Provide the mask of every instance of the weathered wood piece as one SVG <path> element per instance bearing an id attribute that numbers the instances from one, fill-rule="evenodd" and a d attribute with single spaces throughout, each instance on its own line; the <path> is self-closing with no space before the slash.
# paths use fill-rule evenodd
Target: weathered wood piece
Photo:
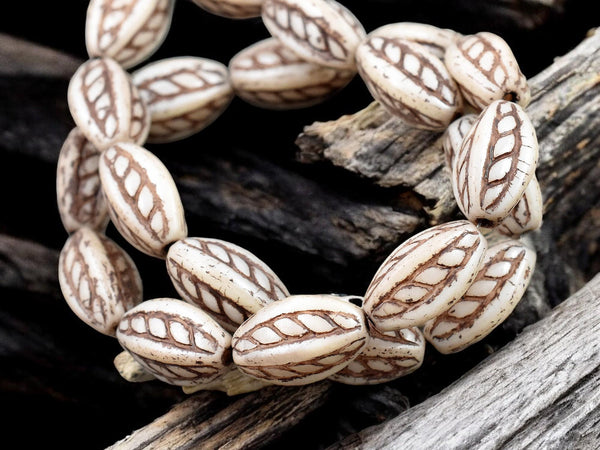
<path id="1" fill-rule="evenodd" d="M 122 440 L 109 447 L 110 450 L 145 450 L 171 448 L 190 449 L 194 448 L 225 449 L 259 448 L 276 438 L 284 431 L 294 426 L 308 414 L 321 406 L 327 400 L 327 393 L 331 383 L 322 382 L 302 387 L 270 387 L 243 397 L 225 407 L 218 401 L 219 397 L 211 392 L 202 392 L 179 404 L 166 414 Z"/>
<path id="2" fill-rule="evenodd" d="M 600 274 L 583 288 L 558 307 L 546 318 L 529 327 L 512 342 L 446 389 L 384 424 L 366 429 L 331 447 L 333 449 L 358 448 L 431 448 L 458 449 L 471 448 L 486 449 L 505 448 L 509 449 L 536 448 L 599 448 L 600 440 L 597 430 L 599 417 L 594 412 L 600 408 L 600 393 L 597 388 L 600 378 L 600 341 L 596 338 L 600 332 Z"/>

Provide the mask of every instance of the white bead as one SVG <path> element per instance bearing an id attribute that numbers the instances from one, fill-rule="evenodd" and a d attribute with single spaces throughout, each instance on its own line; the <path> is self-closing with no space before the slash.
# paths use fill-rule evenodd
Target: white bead
<path id="1" fill-rule="evenodd" d="M 400 39 L 412 41 L 425 47 L 438 58 L 443 60 L 446 49 L 460 39 L 462 35 L 452 30 L 439 28 L 431 25 L 419 23 L 407 22 L 400 22 L 398 23 L 393 23 L 382 26 L 370 32 L 369 36 L 376 36 L 385 37 L 391 39 Z"/>
<path id="2" fill-rule="evenodd" d="M 58 271 L 61 290 L 69 306 L 80 319 L 101 333 L 114 336 L 116 328 L 124 312 L 142 302 L 142 283 L 134 262 L 120 247 L 109 239 L 86 227 L 81 227 L 69 237 L 60 254 Z"/>
<path id="3" fill-rule="evenodd" d="M 439 351 L 444 354 L 457 352 L 481 340 L 508 317 L 520 300 L 528 285 L 535 267 L 536 253 L 518 241 L 508 240 L 495 245 L 487 250 L 481 267 L 472 285 L 462 298 L 450 309 L 427 323 L 424 330 L 426 339 Z"/>
<path id="4" fill-rule="evenodd" d="M 264 0 L 192 0 L 196 5 L 213 14 L 233 19 L 245 19 L 255 17 L 259 17 L 261 14 L 261 10 Z"/>
<path id="5" fill-rule="evenodd" d="M 446 128 L 462 107 L 462 101 L 458 88 L 440 59 L 435 56 L 424 47 L 414 42 L 397 38 L 390 38 L 378 35 L 374 36 L 369 35 L 359 46 L 356 53 L 356 59 L 359 73 L 373 96 L 377 100 L 392 114 L 414 127 L 434 130 Z"/>
<path id="6" fill-rule="evenodd" d="M 234 244 L 220 240 L 204 238 L 187 238 L 173 244 L 169 249 L 166 260 L 168 273 L 176 289 L 183 299 L 201 308 L 209 314 L 227 330 L 233 332 L 245 320 L 260 309 L 271 302 L 285 298 L 290 294 L 276 274 L 262 261 L 250 252 Z"/>
<path id="7" fill-rule="evenodd" d="M 132 67 L 149 57 L 162 43 L 169 29 L 174 6 L 174 0 L 91 0 L 88 7 L 85 33 L 87 50 L 90 57 L 109 57 L 115 60 L 125 69 Z"/>
<path id="8" fill-rule="evenodd" d="M 167 383 L 180 386 L 192 386 L 213 380 L 221 374 L 230 362 L 230 352 L 231 336 L 224 330 L 209 316 L 198 308 L 180 300 L 165 298 L 159 298 L 146 301 L 126 313 L 123 317 L 117 330 L 117 338 L 122 347 L 130 353 L 138 363 L 157 378 Z"/>
<path id="9" fill-rule="evenodd" d="M 452 172 L 452 166 L 454 162 L 454 159 L 460 148 L 465 137 L 477 119 L 477 114 L 466 114 L 455 120 L 450 124 L 444 133 L 442 143 L 446 159 L 447 166 Z"/>
<path id="10" fill-rule="evenodd" d="M 232 342 L 234 363 L 246 374 L 275 384 L 286 385 L 303 385 L 324 379 L 343 368 L 363 349 L 367 339 L 367 331 L 364 315 L 360 308 L 348 302 L 331 295 L 296 295 L 267 305 L 246 321 L 235 331 Z"/>
<path id="11" fill-rule="evenodd" d="M 313 105 L 323 101 L 348 84 L 355 75 L 355 71 L 330 68 L 305 61 L 273 37 L 259 42 L 241 51 L 231 59 L 229 66 L 231 73 L 231 81 L 237 96 L 258 107 L 273 109 L 286 109 L 301 108 Z"/>
<path id="12" fill-rule="evenodd" d="M 262 11 L 262 19 L 270 33 L 303 59 L 317 64 L 338 69 L 355 70 L 354 54 L 357 47 L 366 34 L 358 19 L 344 6 L 333 0 L 265 0 Z"/>
<path id="13" fill-rule="evenodd" d="M 448 47 L 445 56 L 445 62 L 449 71 L 460 87 L 466 101 L 481 110 L 494 101 L 502 99 L 514 101 L 525 108 L 530 102 L 530 91 L 525 77 L 521 72 L 513 53 L 507 43 L 501 37 L 485 31 L 474 35 L 465 36 L 455 44 Z"/>
<path id="14" fill-rule="evenodd" d="M 134 144 L 121 143 L 113 146 L 102 154 L 99 168 L 103 191 L 108 201 L 111 220 L 122 235 L 135 247 L 146 254 L 161 258 L 165 256 L 167 246 L 171 243 L 186 237 L 187 231 L 183 208 L 177 188 L 168 170 L 157 157 L 143 148 Z"/>
<path id="15" fill-rule="evenodd" d="M 430 228 L 410 238 L 394 250 L 383 263 L 376 273 L 366 292 L 363 309 L 377 328 L 382 331 L 391 331 L 414 326 L 419 326 L 451 307 L 465 293 L 477 271 L 488 243 L 474 225 L 466 221 L 454 221 Z"/>
<path id="16" fill-rule="evenodd" d="M 376 328 L 370 327 L 367 344 L 360 354 L 343 369 L 329 377 L 335 381 L 352 385 L 364 385 L 384 383 L 412 373 L 422 365 L 426 345 L 426 341 L 421 331 L 418 327 L 407 328 L 396 331 L 379 332 Z"/>
<path id="17" fill-rule="evenodd" d="M 132 142 L 140 144 L 144 142 L 150 129 L 150 118 L 145 105 L 127 73 L 113 60 L 108 58 L 89 60 L 80 67 L 73 76 L 69 84 L 68 93 L 68 100 L 69 108 L 75 122 L 80 130 L 93 145 L 100 150 L 104 150 L 117 142 Z"/>
<path id="18" fill-rule="evenodd" d="M 58 208 L 63 225 L 68 232 L 72 232 L 82 227 L 87 226 L 99 232 L 104 232 L 109 219 L 107 206 L 102 192 L 98 168 L 100 153 L 85 137 L 78 128 L 74 128 L 69 134 L 62 147 L 58 158 L 56 187 Z"/>
<path id="19" fill-rule="evenodd" d="M 527 186 L 523 196 L 517 205 L 512 209 L 510 213 L 499 225 L 496 229 L 502 234 L 516 238 L 525 232 L 535 230 L 541 227 L 543 218 L 543 201 L 540 187 L 535 175 Z"/>
<path id="20" fill-rule="evenodd" d="M 219 62 L 197 57 L 175 57 L 158 61 L 143 67 L 132 74 L 132 79 L 147 106 L 151 116 L 151 125 L 148 142 L 170 142 L 185 138 L 201 130 L 213 122 L 228 106 L 233 96 L 227 68 Z"/>
<path id="21" fill-rule="evenodd" d="M 521 199 L 527 186 L 534 176 L 538 159 L 538 144 L 534 126 L 522 108 L 515 103 L 502 100 L 497 100 L 484 109 L 464 139 L 461 148 L 456 156 L 452 172 L 452 186 L 457 203 L 462 212 L 469 220 L 486 226 L 497 224 L 509 215 L 511 211 Z"/>

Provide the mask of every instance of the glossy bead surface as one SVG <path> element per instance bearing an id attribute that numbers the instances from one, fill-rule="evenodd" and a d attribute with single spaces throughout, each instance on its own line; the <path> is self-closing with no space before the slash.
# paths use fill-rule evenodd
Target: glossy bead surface
<path id="1" fill-rule="evenodd" d="M 116 328 L 124 313 L 142 301 L 142 283 L 137 268 L 126 252 L 110 239 L 86 227 L 82 227 L 69 237 L 60 254 L 58 271 L 61 290 L 69 306 L 81 320 L 101 333 L 114 336 Z"/>
<path id="2" fill-rule="evenodd" d="M 376 273 L 366 292 L 363 308 L 375 326 L 381 331 L 392 331 L 413 326 L 419 326 L 448 309 L 465 293 L 476 274 L 488 243 L 474 225 L 466 221 L 454 221 L 430 228 L 410 238 L 394 250 L 383 263 Z"/>
<path id="3" fill-rule="evenodd" d="M 242 324 L 232 336 L 233 360 L 240 370 L 250 376 L 280 385 L 303 385 L 324 379 L 343 368 L 360 353 L 367 340 L 367 330 L 364 315 L 361 309 L 350 303 L 331 295 L 296 295 L 267 305 Z"/>
<path id="4" fill-rule="evenodd" d="M 109 206 L 109 212 L 112 222 L 127 241 L 139 250 L 149 255 L 161 258 L 165 257 L 168 244 L 187 237 L 187 228 L 183 208 L 177 188 L 168 170 L 157 157 L 143 148 L 134 144 L 117 144 L 104 152 L 101 157 L 99 169 L 103 190 Z"/>
<path id="5" fill-rule="evenodd" d="M 145 301 L 137 307 L 127 312 L 120 322 L 117 331 L 117 338 L 122 347 L 128 351 L 145 369 L 161 381 L 178 386 L 192 386 L 212 380 L 219 376 L 230 363 L 230 352 L 231 336 L 224 330 L 209 316 L 198 308 L 183 301 L 169 298 L 159 298 Z"/>

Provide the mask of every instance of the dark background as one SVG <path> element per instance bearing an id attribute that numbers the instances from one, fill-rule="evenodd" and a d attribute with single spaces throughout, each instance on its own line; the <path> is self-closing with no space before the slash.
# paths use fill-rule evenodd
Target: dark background
<path id="1" fill-rule="evenodd" d="M 104 448 L 167 411 L 177 401 L 184 397 L 180 390 L 160 384 L 132 385 L 120 379 L 112 366 L 112 358 L 120 350 L 116 342 L 89 329 L 56 296 L 0 288 L 0 326 L 0 398 L 8 415 L 3 427 L 10 435 L 22 439 L 24 449 L 51 445 L 63 448 Z M 499 2 L 526 10 L 527 22 L 507 15 L 487 13 L 484 1 L 452 1 L 348 0 L 342 2 L 361 20 L 367 31 L 388 23 L 403 21 L 422 22 L 453 29 L 465 34 L 483 31 L 497 32 L 510 44 L 526 76 L 531 77 L 579 43 L 589 29 L 597 25 L 593 2 L 566 0 L 558 10 L 537 9 L 527 2 Z M 236 99 L 217 121 L 197 135 L 179 143 L 148 147 L 160 157 L 167 156 L 194 163 L 198 154 L 227 156 L 243 149 L 351 196 L 363 195 L 360 189 L 373 189 L 368 182 L 327 166 L 298 164 L 294 140 L 305 125 L 358 111 L 373 100 L 357 76 L 345 90 L 323 104 L 302 110 L 282 112 L 261 110 Z M 58 217 L 54 190 L 56 170 L 51 161 L 37 158 L 29 153 L 3 149 L 0 165 L 1 233 L 37 242 L 59 252 L 67 236 Z M 269 35 L 259 18 L 239 21 L 213 16 L 186 0 L 177 0 L 170 34 L 149 61 L 180 55 L 203 56 L 226 64 L 235 53 Z M 65 52 L 84 61 L 86 57 L 84 34 L 87 0 L 5 2 L 0 15 L 0 31 Z M 272 266 L 293 292 L 363 292 L 373 272 L 348 273 L 335 279 L 301 267 L 312 262 L 310 258 L 236 229 L 222 230 L 212 223 L 190 223 L 190 235 L 203 235 L 228 239 L 253 251 Z M 0 86 L 0 142 L 0 146 L 33 149 L 54 143 L 37 144 L 34 139 L 45 139 L 43 130 L 14 144 L 10 128 L 20 103 L 22 108 L 40 109 L 41 115 L 55 114 L 48 136 L 65 136 L 73 125 L 64 101 L 56 102 L 56 92 L 66 92 L 67 80 L 23 76 L 18 78 L 2 76 Z M 327 433 L 328 419 L 321 414 L 282 441 L 286 446 L 315 447 L 330 443 L 340 431 Z M 164 277 L 145 277 L 145 289 L 147 297 L 175 295 L 165 272 Z M 439 388 L 465 371 L 458 358 L 441 369 Z M 349 432 L 377 421 L 368 410 L 350 417 L 345 429 Z M 162 262 L 134 254 L 142 275 L 161 272 Z M 406 392 L 411 403 L 418 402 L 433 392 Z M 340 408 L 352 409 L 351 400 L 344 400 L 345 388 L 339 388 Z M 406 382 L 407 390 L 419 384 L 414 378 Z M 112 228 L 108 234 L 119 240 Z M 61 143 L 56 141 L 56 155 Z"/>

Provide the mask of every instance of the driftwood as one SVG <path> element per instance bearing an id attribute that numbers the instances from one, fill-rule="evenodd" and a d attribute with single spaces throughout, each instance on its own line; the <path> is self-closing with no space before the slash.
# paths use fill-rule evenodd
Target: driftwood
<path id="1" fill-rule="evenodd" d="M 559 306 L 547 317 L 529 327 L 512 342 L 446 389 L 384 424 L 367 429 L 342 441 L 330 449 L 355 448 L 391 449 L 400 447 L 413 448 L 462 449 L 467 448 L 490 449 L 518 449 L 523 448 L 568 449 L 572 448 L 591 449 L 600 447 L 599 423 L 600 385 L 600 274 L 583 288 Z"/>
<path id="2" fill-rule="evenodd" d="M 59 148 L 73 125 L 65 102 L 69 74 L 83 57 L 79 28 L 65 34 L 60 48 L 74 53 L 74 58 L 0 34 L 0 155 L 0 180 L 4 211 L 0 223 L 0 298 L 6 299 L 0 315 L 0 346 L 1 384 L 5 408 L 13 412 L 5 424 L 28 448 L 48 445 L 53 438 L 60 447 L 105 448 L 140 427 L 144 430 L 117 445 L 139 447 L 149 434 L 166 446 L 188 436 L 189 443 L 273 448 L 292 447 L 323 448 L 371 425 L 388 421 L 412 405 L 420 404 L 473 368 L 564 299 L 598 270 L 598 137 L 593 131 L 598 119 L 598 88 L 591 73 L 598 72 L 598 37 L 593 37 L 532 81 L 537 86 L 538 130 L 546 145 L 555 149 L 538 170 L 547 200 L 544 229 L 530 236 L 538 251 L 538 268 L 526 297 L 506 323 L 480 343 L 462 353 L 446 357 L 428 350 L 423 367 L 414 374 L 386 385 L 357 388 L 328 382 L 300 389 L 275 388 L 231 398 L 220 392 L 196 393 L 166 416 L 171 422 L 143 427 L 185 397 L 179 389 L 156 382 L 134 384 L 123 381 L 112 367 L 112 358 L 121 350 L 115 341 L 100 335 L 79 322 L 61 298 L 54 270 L 58 253 L 67 236 L 59 221 L 53 187 Z M 358 78 L 333 100 L 311 110 L 280 113 L 260 111 L 235 99 L 227 113 L 202 133 L 178 144 L 151 147 L 173 173 L 182 195 L 191 234 L 227 239 L 250 249 L 273 267 L 294 293 L 337 291 L 363 293 L 377 266 L 393 247 L 413 233 L 433 223 L 459 216 L 445 183 L 436 135 L 419 133 L 414 140 L 431 142 L 433 146 L 408 162 L 408 172 L 423 175 L 417 185 L 379 182 L 393 172 L 381 165 L 368 174 L 334 166 L 317 152 L 309 157 L 318 164 L 295 162 L 293 141 L 306 123 L 337 117 L 371 101 Z M 513 44 L 523 68 L 531 74 L 582 38 L 585 25 L 540 48 L 544 33 L 523 34 L 561 16 L 562 0 L 451 2 L 434 1 L 423 9 L 423 1 L 403 2 L 400 9 L 395 0 L 343 2 L 364 19 L 367 30 L 394 20 L 419 20 L 467 32 L 480 30 L 511 31 L 504 36 Z M 197 47 L 204 39 L 189 39 L 198 9 L 189 2 L 177 2 L 175 27 L 156 58 L 185 53 L 216 57 L 213 47 Z M 247 37 L 247 44 L 231 39 L 218 48 L 222 62 L 243 46 L 266 36 L 259 21 L 232 22 L 216 18 L 212 28 L 203 26 L 210 21 L 200 13 L 204 32 Z M 143 276 L 146 297 L 176 295 L 160 261 L 131 252 Z M 379 130 L 389 121 L 375 104 L 357 116 Z M 71 4 L 72 24 L 83 22 L 86 1 Z M 335 123 L 346 142 L 360 139 L 361 132 L 344 132 L 342 118 Z M 69 431 L 56 438 L 56 426 L 71 425 Z M 107 233 L 130 250 L 111 226 Z M 63 17 L 54 20 L 43 14 L 48 24 L 70 22 Z M 20 187 L 28 180 L 36 180 L 32 191 Z M 60 30 L 50 28 L 45 35 L 55 38 Z M 361 159 L 356 157 L 352 167 L 360 167 Z M 496 7 L 512 12 L 500 15 Z M 28 432 L 35 421 L 37 433 Z M 205 404 L 205 414 L 195 408 Z"/>

